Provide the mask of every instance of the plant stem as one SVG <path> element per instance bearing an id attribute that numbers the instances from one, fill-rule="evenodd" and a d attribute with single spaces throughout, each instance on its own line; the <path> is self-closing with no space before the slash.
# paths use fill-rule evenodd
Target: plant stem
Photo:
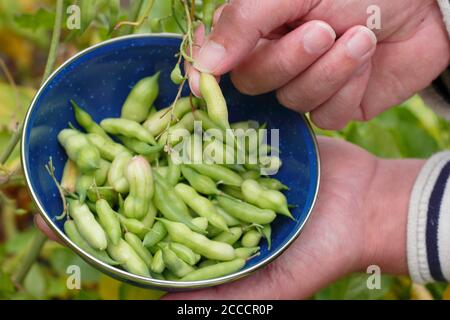
<path id="1" fill-rule="evenodd" d="M 43 246 L 48 238 L 42 233 L 39 230 L 35 229 L 33 237 L 28 245 L 28 246 L 21 262 L 18 266 L 13 276 L 13 281 L 17 284 L 15 285 L 20 285 L 23 281 L 28 273 L 30 269 L 35 262 L 39 255 Z"/>
<path id="2" fill-rule="evenodd" d="M 37 229 L 24 255 L 23 260 L 17 269 L 13 276 L 15 283 L 19 285 L 21 284 L 39 255 L 42 248 L 46 241 L 46 236 L 39 231 Z M 42 83 L 49 77 L 54 68 L 59 44 L 63 13 L 63 0 L 57 0 L 56 9 L 56 13 L 53 30 L 52 38 Z M 9 151 L 4 153 L 0 159 L 1 160 L 6 161 L 17 143 L 20 139 L 20 137 L 23 126 L 23 123 L 13 135 L 8 145 Z"/>

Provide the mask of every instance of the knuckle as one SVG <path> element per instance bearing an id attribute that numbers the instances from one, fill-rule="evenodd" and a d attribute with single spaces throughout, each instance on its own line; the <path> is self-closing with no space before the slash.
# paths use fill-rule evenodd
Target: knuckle
<path id="1" fill-rule="evenodd" d="M 289 108 L 294 109 L 299 109 L 298 104 L 298 100 L 291 92 L 291 91 L 285 88 L 278 90 L 276 94 L 278 101 L 283 105 Z"/>
<path id="2" fill-rule="evenodd" d="M 337 76 L 336 78 L 336 72 L 335 67 L 329 64 L 325 63 L 318 66 L 318 74 L 319 74 L 321 78 L 321 82 L 325 84 L 325 85 L 329 87 L 333 87 L 338 86 L 340 82 L 338 78 Z"/>
<path id="3" fill-rule="evenodd" d="M 240 92 L 244 94 L 253 96 L 254 95 L 258 94 L 258 92 L 252 81 L 250 80 L 246 77 L 236 72 L 232 72 L 231 75 L 231 80 L 233 84 L 238 90 Z"/>

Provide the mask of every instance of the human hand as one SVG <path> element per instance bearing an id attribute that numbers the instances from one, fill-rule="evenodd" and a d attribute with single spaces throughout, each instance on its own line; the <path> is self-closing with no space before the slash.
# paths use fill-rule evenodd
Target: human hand
<path id="1" fill-rule="evenodd" d="M 311 217 L 300 236 L 281 256 L 265 268 L 246 278 L 233 283 L 198 291 L 173 294 L 169 294 L 165 299 L 290 299 L 307 298 L 321 288 L 348 273 L 365 270 L 369 265 L 377 264 L 384 273 L 407 274 L 406 253 L 406 229 L 409 198 L 414 181 L 424 162 L 419 160 L 380 160 L 359 148 L 344 141 L 320 137 L 319 142 L 322 175 L 320 191 L 317 204 Z"/>
<path id="2" fill-rule="evenodd" d="M 196 31 L 196 42 L 202 47 L 194 49 L 195 68 L 219 76 L 232 70 L 231 77 L 234 84 L 243 93 L 254 95 L 276 90 L 281 103 L 287 107 L 303 112 L 311 112 L 311 118 L 318 126 L 328 129 L 341 129 L 349 120 L 368 120 L 389 107 L 399 103 L 430 84 L 448 65 L 450 57 L 448 36 L 436 0 L 403 0 L 399 1 L 383 0 L 345 0 L 340 1 L 326 0 L 280 0 L 274 1 L 236 0 L 216 11 L 214 30 L 206 42 L 203 27 Z M 368 17 L 366 11 L 369 5 L 380 6 L 382 28 L 374 33 L 364 26 Z M 191 89 L 198 95 L 198 71 L 187 65 Z"/>

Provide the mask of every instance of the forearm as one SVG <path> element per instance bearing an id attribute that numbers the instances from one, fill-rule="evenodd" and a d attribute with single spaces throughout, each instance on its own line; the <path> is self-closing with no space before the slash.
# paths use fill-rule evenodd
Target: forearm
<path id="1" fill-rule="evenodd" d="M 407 235 L 408 213 L 411 195 L 414 184 L 419 174 L 425 163 L 425 160 L 378 160 L 378 164 L 366 198 L 367 213 L 368 215 L 366 227 L 366 242 L 362 268 L 366 268 L 370 265 L 376 265 L 380 267 L 382 273 L 401 274 L 408 274 L 407 251 Z"/>

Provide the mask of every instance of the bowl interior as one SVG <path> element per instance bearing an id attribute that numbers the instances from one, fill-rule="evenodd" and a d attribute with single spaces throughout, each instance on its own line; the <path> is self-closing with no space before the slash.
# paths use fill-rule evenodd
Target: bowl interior
<path id="1" fill-rule="evenodd" d="M 57 140 L 57 134 L 70 123 L 77 126 L 69 99 L 74 99 L 79 105 L 90 113 L 97 122 L 106 117 L 118 117 L 123 103 L 130 90 L 137 81 L 160 70 L 160 93 L 155 106 L 162 107 L 169 105 L 176 95 L 177 87 L 170 80 L 169 75 L 175 63 L 180 41 L 177 37 L 149 35 L 116 39 L 87 50 L 67 62 L 51 77 L 35 97 L 27 118 L 23 140 L 23 163 L 30 189 L 39 208 L 53 226 L 62 232 L 63 221 L 59 221 L 55 218 L 61 213 L 62 205 L 55 185 L 44 167 L 52 156 L 57 178 L 61 178 L 63 167 L 67 157 Z M 289 203 L 297 206 L 292 210 L 295 221 L 279 215 L 273 225 L 272 238 L 272 247 L 270 252 L 264 240 L 260 255 L 249 261 L 243 272 L 254 268 L 279 253 L 298 232 L 305 222 L 314 203 L 318 185 L 318 157 L 314 137 L 306 120 L 301 116 L 279 105 L 273 93 L 255 97 L 245 96 L 237 92 L 227 77 L 223 77 L 221 86 L 228 103 L 231 122 L 253 119 L 262 123 L 267 122 L 270 129 L 280 129 L 280 149 L 283 166 L 276 177 L 291 188 L 287 195 Z"/>

